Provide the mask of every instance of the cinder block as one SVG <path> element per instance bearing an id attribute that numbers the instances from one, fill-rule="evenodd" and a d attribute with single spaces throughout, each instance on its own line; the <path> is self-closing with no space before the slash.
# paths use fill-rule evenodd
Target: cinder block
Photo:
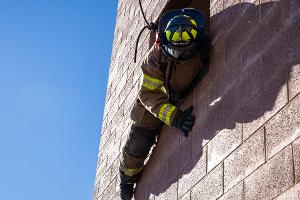
<path id="1" fill-rule="evenodd" d="M 257 1 L 259 0 L 240 0 L 240 3 L 248 3 L 253 4 Z"/>
<path id="2" fill-rule="evenodd" d="M 146 195 L 148 194 L 148 189 L 147 187 L 143 187 L 145 186 L 140 184 L 141 183 L 138 183 L 135 190 L 134 199 L 147 199 Z"/>
<path id="3" fill-rule="evenodd" d="M 114 80 L 117 82 L 118 82 L 118 84 L 116 90 L 116 95 L 119 96 L 124 87 L 127 82 L 128 79 L 127 74 L 126 72 L 125 74 L 123 74 L 122 78 L 118 80 Z"/>
<path id="4" fill-rule="evenodd" d="M 276 6 L 277 0 L 260 0 L 260 1 L 261 4 L 265 3 L 274 3 Z M 274 4 L 272 4 L 272 5 L 273 5 Z"/>
<path id="5" fill-rule="evenodd" d="M 300 198 L 300 183 L 297 184 L 291 188 L 286 191 L 276 198 L 273 200 L 299 200 Z"/>
<path id="6" fill-rule="evenodd" d="M 297 22 L 284 23 L 273 37 L 269 45 L 266 46 L 266 51 L 263 56 L 262 63 L 264 67 L 263 74 L 263 80 L 267 80 L 273 76 L 279 71 L 282 71 L 282 69 L 286 69 L 287 73 L 290 73 L 295 65 L 299 64 L 300 58 L 299 60 L 300 54 L 299 48 L 300 42 L 300 38 L 298 35 L 300 24 L 300 20 L 296 21 Z"/>
<path id="7" fill-rule="evenodd" d="M 260 62 L 261 60 L 262 53 L 266 47 L 262 45 L 269 43 L 268 42 L 268 40 L 267 40 L 260 34 L 265 34 L 258 31 L 262 28 L 261 27 L 257 27 L 259 28 L 256 28 L 241 50 L 241 57 L 242 69 L 245 73 L 249 68 L 252 68 L 261 64 Z M 256 69 L 260 71 L 261 73 L 261 66 L 258 67 Z"/>
<path id="8" fill-rule="evenodd" d="M 236 56 L 229 61 L 231 62 L 226 62 L 222 72 L 219 74 L 221 74 L 219 82 L 220 87 L 220 91 L 222 91 L 224 92 L 231 88 L 238 80 L 241 75 L 242 71 L 241 60 L 241 54 L 239 53 L 235 55 Z M 226 53 L 227 51 L 227 47 L 225 51 Z M 223 94 L 222 92 L 221 94 Z"/>
<path id="9" fill-rule="evenodd" d="M 116 195 L 117 179 L 116 178 L 112 180 L 109 185 L 106 189 L 103 194 L 103 197 L 106 197 L 104 198 L 110 200 L 114 199 L 114 198 Z"/>
<path id="10" fill-rule="evenodd" d="M 220 89 L 219 84 L 217 79 L 215 80 L 210 81 L 209 86 L 207 87 L 209 107 L 213 109 L 213 107 L 216 107 L 217 103 L 220 103 L 215 101 L 220 97 L 220 91 L 221 93 Z"/>
<path id="11" fill-rule="evenodd" d="M 133 83 L 138 82 L 136 81 L 140 80 L 140 78 L 142 74 L 142 72 L 141 67 L 135 67 L 135 69 L 133 73 Z M 141 64 L 140 62 L 139 64 Z"/>
<path id="12" fill-rule="evenodd" d="M 241 182 L 238 184 L 226 193 L 220 198 L 218 199 L 221 200 L 241 200 L 245 199 L 243 197 L 243 182 Z"/>
<path id="13" fill-rule="evenodd" d="M 293 58 L 290 58 L 295 55 L 290 54 L 288 50 L 285 51 L 285 47 L 283 46 L 279 43 L 275 44 L 270 49 L 269 47 L 269 51 L 265 52 L 262 57 L 262 76 L 263 84 L 266 84 L 274 80 L 277 76 L 278 82 L 282 83 L 287 83 L 288 79 L 289 72 L 290 72 L 292 67 L 290 63 L 295 62 Z M 285 41 L 280 41 L 283 42 Z"/>
<path id="14" fill-rule="evenodd" d="M 112 153 L 115 149 L 116 147 L 113 140 L 115 139 L 111 137 L 107 143 L 107 146 L 105 147 L 104 156 L 105 154 L 107 158 L 106 163 L 107 161 L 106 166 L 106 171 L 107 171 L 112 163 L 113 162 L 112 157 L 113 156 Z"/>
<path id="15" fill-rule="evenodd" d="M 227 191 L 255 170 L 261 165 L 265 162 L 265 158 L 264 135 L 264 130 L 260 129 L 254 134 L 249 138 L 237 149 L 224 160 L 224 187 L 225 192 Z"/>
<path id="16" fill-rule="evenodd" d="M 115 91 L 111 91 L 111 95 L 108 101 L 105 106 L 108 113 L 109 112 L 110 112 L 112 108 L 111 108 L 115 103 L 117 100 L 116 91 L 114 90 Z"/>
<path id="17" fill-rule="evenodd" d="M 122 152 L 123 148 L 125 145 L 127 141 L 128 137 L 131 127 L 130 124 L 125 130 L 122 135 L 121 138 L 121 142 L 119 151 Z"/>
<path id="18" fill-rule="evenodd" d="M 156 177 L 162 173 L 159 170 L 168 168 L 166 167 L 168 166 L 164 166 L 164 168 L 160 166 L 158 167 L 152 167 L 154 166 L 153 161 L 154 160 L 156 159 L 156 156 L 152 154 L 146 158 L 145 163 L 147 163 L 144 168 L 142 177 L 141 178 L 139 181 L 138 185 L 143 188 L 145 187 L 149 189 L 149 192 L 152 187 L 153 182 L 156 181 Z M 160 178 L 164 180 L 164 181 L 167 180 L 166 175 L 167 177 L 166 173 Z M 156 163 L 155 160 L 154 163 Z M 144 188 L 143 190 L 145 190 Z"/>
<path id="19" fill-rule="evenodd" d="M 201 121 L 201 119 L 197 120 L 196 119 L 196 124 L 195 124 L 193 129 L 190 135 L 191 135 L 193 141 L 192 142 L 192 150 L 193 160 L 195 155 L 199 155 L 202 151 L 202 148 L 208 143 L 211 138 L 210 134 L 209 136 L 208 128 L 206 122 Z"/>
<path id="20" fill-rule="evenodd" d="M 149 172 L 150 177 L 145 177 L 147 178 L 146 183 L 150 183 L 150 186 L 149 191 L 153 191 L 154 194 L 157 195 L 160 193 L 165 192 L 173 183 L 177 182 L 178 179 L 174 178 L 174 180 L 169 180 L 168 177 L 169 177 L 168 172 L 168 164 L 166 161 L 165 164 L 160 165 L 160 169 L 153 171 L 153 169 L 151 175 Z M 149 187 L 148 184 L 143 185 L 147 188 Z M 177 189 L 177 183 L 176 185 L 176 191 Z M 176 198 L 177 196 L 177 191 L 176 193 Z"/>
<path id="21" fill-rule="evenodd" d="M 232 6 L 233 6 L 240 3 L 240 0 L 226 0 L 222 1 L 224 2 L 224 9 L 229 8 Z"/>
<path id="22" fill-rule="evenodd" d="M 283 192 L 289 188 L 294 185 L 293 168 L 292 154 L 292 150 L 291 146 L 289 146 L 279 153 L 264 165 L 257 169 L 257 170 L 244 180 L 245 194 L 245 199 L 249 200 L 266 199 L 272 199 L 276 197 Z"/>
<path id="23" fill-rule="evenodd" d="M 139 181 L 136 185 L 134 197 L 136 199 L 148 199 L 146 198 L 147 194 L 149 194 L 152 187 L 152 182 L 151 178 L 150 181 L 147 176 L 145 179 L 145 175 L 143 172 L 143 175 Z M 152 177 L 154 177 L 153 175 Z"/>
<path id="24" fill-rule="evenodd" d="M 124 105 L 124 116 L 128 118 L 130 118 L 130 112 L 133 105 L 138 96 L 138 90 L 139 88 L 138 83 L 135 83 L 135 84 L 131 89 L 128 95 L 125 100 Z"/>
<path id="25" fill-rule="evenodd" d="M 178 157 L 178 151 L 176 154 L 176 148 L 179 143 L 179 138 L 174 133 L 165 131 L 168 129 L 163 129 L 162 133 L 155 147 L 152 151 L 151 156 L 147 164 L 145 169 L 141 180 L 142 182 L 149 181 L 149 179 L 153 179 L 154 187 L 154 191 L 160 190 L 168 183 L 177 179 L 178 173 L 178 163 L 175 161 Z M 169 168 L 169 163 L 171 164 Z"/>
<path id="26" fill-rule="evenodd" d="M 284 83 L 285 78 L 285 74 L 278 74 L 266 84 L 263 87 L 243 109 L 242 111 L 243 119 L 243 140 L 247 139 L 251 135 L 259 128 L 276 113 L 284 106 L 288 103 L 287 94 L 287 85 L 288 84 Z"/>
<path id="27" fill-rule="evenodd" d="M 127 79 L 126 83 L 122 89 L 119 95 L 120 96 L 119 105 L 120 106 L 121 106 L 128 95 L 128 94 L 132 88 L 133 84 L 133 75 L 132 75 Z"/>
<path id="28" fill-rule="evenodd" d="M 201 88 L 196 87 L 194 93 L 194 99 L 195 97 L 193 104 L 193 113 L 197 116 L 194 127 L 195 130 L 199 130 L 199 129 L 195 127 L 197 127 L 201 124 L 202 124 L 207 114 L 208 110 L 208 94 L 203 91 L 205 90 L 201 90 Z"/>
<path id="29" fill-rule="evenodd" d="M 211 17 L 217 14 L 222 10 L 223 10 L 223 1 L 217 1 L 210 9 L 211 13 L 210 11 L 210 17 Z"/>
<path id="30" fill-rule="evenodd" d="M 184 166 L 177 165 L 177 161 L 179 160 L 179 156 L 183 156 L 178 154 L 176 151 L 175 153 L 171 155 L 167 161 L 167 164 L 161 164 L 161 168 L 164 168 L 161 170 L 165 170 L 167 176 L 165 181 L 164 179 L 164 183 L 167 182 L 172 182 L 178 179 L 179 177 L 179 175 L 183 167 Z M 190 158 L 187 158 L 188 161 Z M 189 155 L 187 156 L 189 157 Z"/>
<path id="31" fill-rule="evenodd" d="M 116 134 L 115 132 L 115 136 L 114 143 L 119 142 L 122 135 L 124 131 L 127 128 L 128 124 L 126 123 L 128 119 L 128 118 L 129 117 L 124 115 L 120 120 L 118 126 L 117 124 L 117 128 L 115 130 Z"/>
<path id="32" fill-rule="evenodd" d="M 193 94 L 194 90 L 187 96 L 186 96 L 183 103 L 180 107 L 181 110 L 185 110 L 191 106 L 194 106 L 194 98 Z M 194 114 L 194 109 L 193 112 Z"/>
<path id="33" fill-rule="evenodd" d="M 264 22 L 266 15 L 269 19 L 271 17 L 267 15 L 274 14 L 274 10 L 277 9 L 278 9 L 278 1 L 274 0 L 260 0 L 260 16 L 261 14 L 260 18 L 260 22 Z M 278 13 L 278 10 L 277 11 Z M 272 15 L 271 16 L 272 18 Z"/>
<path id="34" fill-rule="evenodd" d="M 155 195 L 151 194 L 150 193 L 149 200 L 155 200 Z"/>
<path id="35" fill-rule="evenodd" d="M 217 34 L 219 35 L 214 38 L 213 38 L 211 51 L 210 52 L 210 66 L 213 66 L 219 68 L 224 68 L 225 64 L 225 39 L 223 35 L 221 34 Z"/>
<path id="36" fill-rule="evenodd" d="M 294 163 L 295 173 L 294 171 L 295 175 L 295 183 L 296 183 L 300 182 L 300 138 L 298 138 L 298 139 L 294 141 L 292 147 L 293 145 L 293 151 Z M 298 132 L 300 132 L 300 130 L 298 127 Z"/>
<path id="37" fill-rule="evenodd" d="M 286 107 L 277 114 L 265 125 L 266 129 L 266 151 L 268 159 L 274 155 L 286 146 L 295 140 L 295 138 L 300 136 L 299 126 L 300 128 L 300 96 L 297 96 L 293 101 L 289 103 Z"/>
<path id="38" fill-rule="evenodd" d="M 111 127 L 112 125 L 112 130 L 115 131 L 117 127 L 117 124 L 118 126 L 120 120 L 124 117 L 124 102 L 119 108 L 117 112 L 114 116 L 112 120 Z"/>
<path id="39" fill-rule="evenodd" d="M 191 193 L 189 190 L 182 198 L 178 198 L 181 200 L 191 200 Z"/>
<path id="40" fill-rule="evenodd" d="M 118 111 L 118 98 L 116 98 L 116 99 L 112 106 L 111 107 L 111 108 L 107 116 L 107 122 L 110 123 L 111 123 L 113 118 Z"/>
<path id="41" fill-rule="evenodd" d="M 283 56 L 286 54 L 288 45 L 283 46 L 285 44 L 291 42 L 284 37 L 281 37 L 280 34 L 284 28 L 284 25 L 282 21 L 282 17 L 279 8 L 274 11 L 278 11 L 268 15 L 261 24 L 257 23 L 258 25 L 251 34 L 244 47 L 243 46 L 242 60 L 243 66 L 246 67 L 250 66 L 259 59 L 262 54 L 267 54 L 263 56 L 270 59 L 266 58 L 268 62 L 263 64 L 263 67 L 268 67 L 271 72 L 271 75 L 274 74 L 273 71 L 277 72 L 278 66 L 279 68 L 286 59 L 286 56 Z M 263 4 L 258 7 L 263 10 L 264 8 L 269 9 L 270 4 Z M 270 77 L 270 75 L 266 75 L 265 77 Z M 280 46 L 277 49 L 276 46 Z M 273 5 L 274 3 L 270 3 Z"/>
<path id="42" fill-rule="evenodd" d="M 100 146 L 99 150 L 101 151 L 104 147 L 105 146 L 106 146 L 108 140 L 110 135 L 110 126 L 108 126 L 105 131 L 105 129 L 102 129 L 102 131 L 100 139 Z"/>
<path id="43" fill-rule="evenodd" d="M 237 88 L 238 84 L 235 84 L 227 91 L 225 95 L 223 95 L 221 100 L 223 105 L 223 109 L 224 125 L 225 128 L 230 129 L 234 128 L 237 118 L 238 112 L 241 106 L 240 105 L 240 101 L 234 97 L 237 95 Z"/>
<path id="44" fill-rule="evenodd" d="M 234 96 L 239 105 L 236 107 L 241 108 L 251 100 L 257 93 L 262 87 L 262 83 L 261 68 L 260 61 L 257 61 L 251 66 L 246 69 L 245 68 L 242 70 L 246 70 L 241 74 L 238 76 L 239 80 L 236 84 L 236 89 L 235 96 Z"/>
<path id="45" fill-rule="evenodd" d="M 172 156 L 176 157 L 176 164 L 174 163 L 168 163 L 172 165 L 178 165 L 176 166 L 178 170 L 178 171 L 183 172 L 192 167 L 193 162 L 192 161 L 192 141 L 192 137 L 189 137 L 187 138 L 181 135 L 180 134 L 179 141 L 180 139 L 180 144 L 176 149 Z"/>
<path id="46" fill-rule="evenodd" d="M 261 68 L 262 70 L 261 64 L 259 59 L 251 68 L 248 72 L 246 72 L 248 75 L 249 79 L 250 91 L 249 89 L 250 97 L 256 96 L 255 95 L 262 87 L 262 73 Z"/>
<path id="47" fill-rule="evenodd" d="M 231 129 L 225 129 L 220 131 L 208 144 L 208 172 L 210 171 L 218 164 L 235 149 L 242 143 L 242 125 L 238 123 L 237 123 L 235 128 Z"/>
<path id="48" fill-rule="evenodd" d="M 289 85 L 289 100 L 290 100 L 296 96 L 296 95 L 300 93 L 300 65 L 298 64 L 299 65 L 294 65 L 291 70 L 290 74 L 290 78 L 288 83 Z"/>
<path id="49" fill-rule="evenodd" d="M 110 175 L 111 175 L 109 171 L 106 171 L 105 173 L 101 175 L 102 177 L 100 179 L 100 188 L 99 195 L 103 195 L 101 194 L 105 193 L 105 189 L 107 188 L 110 183 Z"/>
<path id="50" fill-rule="evenodd" d="M 112 82 L 112 90 L 117 90 L 117 88 L 121 82 L 120 81 L 124 75 L 123 72 L 122 74 L 123 70 L 123 67 L 120 62 L 119 59 L 116 64 L 117 70 L 116 74 Z M 124 85 L 126 83 L 126 79 L 124 78 L 123 77 L 122 84 Z M 125 74 L 126 77 L 128 75 L 126 74 Z"/>
<path id="51" fill-rule="evenodd" d="M 164 200 L 173 199 L 177 199 L 177 182 L 176 182 L 172 184 L 171 184 L 169 188 L 168 188 L 163 192 L 158 195 L 160 196 L 155 196 L 155 200 Z"/>
<path id="52" fill-rule="evenodd" d="M 110 200 L 116 200 L 120 199 L 119 189 L 121 188 L 119 188 L 120 182 L 119 176 L 120 175 L 116 176 L 114 180 L 114 184 L 111 188 L 112 191 L 111 191 L 113 195 L 113 198 Z"/>
<path id="53" fill-rule="evenodd" d="M 118 178 L 117 174 L 119 173 L 120 157 L 122 155 L 118 154 L 118 156 L 114 161 L 111 166 L 111 175 L 110 179 L 112 180 L 117 177 Z"/>
<path id="54" fill-rule="evenodd" d="M 203 152 L 200 153 L 200 155 L 195 155 L 195 151 L 194 153 L 193 151 L 194 157 L 192 161 L 192 165 L 191 167 L 192 169 L 187 172 L 179 179 L 178 184 L 178 195 L 179 199 L 181 197 L 188 191 L 202 178 L 206 175 L 206 152 L 207 154 L 206 148 L 203 148 Z"/>
<path id="55" fill-rule="evenodd" d="M 96 171 L 96 177 L 95 184 L 99 184 L 100 179 L 103 173 L 104 175 L 105 171 L 105 163 L 102 162 L 98 167 Z"/>
<path id="56" fill-rule="evenodd" d="M 112 88 L 114 83 L 113 82 L 114 79 L 117 74 L 117 67 L 114 67 L 113 63 L 114 61 L 113 59 L 110 65 L 109 71 L 108 84 L 108 89 L 109 87 L 110 91 L 114 91 L 113 90 Z"/>
<path id="57" fill-rule="evenodd" d="M 223 165 L 222 163 L 213 170 L 198 183 L 192 188 L 191 193 L 191 199 L 194 200 L 202 199 L 209 200 L 216 199 L 220 197 L 223 193 Z"/>
<path id="58" fill-rule="evenodd" d="M 208 109 L 207 115 L 204 122 L 203 123 L 204 129 L 205 127 L 205 132 L 203 133 L 204 138 L 210 140 L 215 137 L 215 136 L 219 131 L 224 129 L 224 124 L 223 108 L 223 104 L 220 102 L 216 102 L 216 101 L 218 98 L 213 101 L 215 102 L 210 102 Z"/>
<path id="59" fill-rule="evenodd" d="M 241 50 L 243 46 L 250 37 L 258 23 L 259 19 L 259 11 L 254 5 L 250 4 L 242 4 L 240 8 L 244 10 L 242 16 L 234 21 L 236 22 L 225 34 L 225 49 L 226 47 L 225 61 L 226 63 L 231 62 L 229 61 L 238 55 L 238 54 Z"/>
<path id="60" fill-rule="evenodd" d="M 281 70 L 282 74 L 278 73 L 276 77 L 275 75 L 272 80 L 271 80 L 263 86 L 263 90 L 265 98 L 265 103 L 264 101 L 265 107 L 265 112 L 264 116 L 268 119 L 276 113 L 283 107 L 288 103 L 287 90 L 287 83 L 286 70 L 282 71 Z"/>
<path id="61" fill-rule="evenodd" d="M 165 126 L 162 130 L 158 140 L 155 148 L 154 151 L 155 157 L 156 155 L 155 163 L 153 163 L 153 167 L 156 166 L 155 168 L 159 168 L 162 166 L 160 165 L 166 164 L 169 158 L 177 151 L 179 151 L 177 149 L 179 146 L 179 141 L 180 135 L 179 131 L 175 128 L 173 127 L 169 127 Z M 176 158 L 174 158 L 174 163 L 176 162 Z M 173 168 L 176 169 L 175 165 Z M 165 162 L 160 162 L 163 160 Z"/>
<path id="62" fill-rule="evenodd" d="M 239 79 L 235 85 L 235 92 L 234 96 L 233 96 L 236 102 L 238 102 L 237 105 L 236 104 L 238 110 L 242 108 L 251 101 L 250 95 L 249 90 L 250 92 L 249 77 L 250 79 L 249 74 L 245 73 L 239 77 Z M 243 111 L 242 113 L 244 113 Z"/>
<path id="63" fill-rule="evenodd" d="M 220 10 L 216 7 L 210 9 L 210 33 L 213 41 L 219 35 L 224 35 L 225 32 L 230 29 L 243 14 L 244 12 L 244 6 L 237 1 L 234 1 L 234 5 L 235 3 L 236 5 L 226 8 L 228 6 L 227 3 L 228 1 L 217 1 L 215 2 L 221 6 L 223 2 L 224 2 L 224 8 L 221 12 L 217 11 Z"/>
<path id="64" fill-rule="evenodd" d="M 210 0 L 210 6 L 213 7 L 214 5 L 217 1 L 218 0 Z"/>
<path id="65" fill-rule="evenodd" d="M 108 152 L 108 157 L 107 166 L 109 169 L 110 170 L 111 170 L 113 163 L 119 155 L 120 141 L 120 139 L 113 147 L 109 153 Z"/>
<path id="66" fill-rule="evenodd" d="M 291 21 L 289 20 L 294 19 L 295 21 L 300 18 L 296 15 L 300 13 L 299 12 L 300 2 L 297 0 L 282 0 L 279 2 L 282 8 L 282 10 L 284 17 L 285 23 L 290 23 Z M 295 18 L 292 17 L 294 16 Z"/>

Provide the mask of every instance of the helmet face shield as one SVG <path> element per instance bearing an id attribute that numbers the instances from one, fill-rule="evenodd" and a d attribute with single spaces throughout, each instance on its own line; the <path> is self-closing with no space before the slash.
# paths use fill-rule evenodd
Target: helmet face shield
<path id="1" fill-rule="evenodd" d="M 163 50 L 166 55 L 175 60 L 180 61 L 186 61 L 190 59 L 199 51 L 199 47 L 195 45 L 192 45 L 180 47 L 170 47 L 170 45 L 163 45 Z"/>

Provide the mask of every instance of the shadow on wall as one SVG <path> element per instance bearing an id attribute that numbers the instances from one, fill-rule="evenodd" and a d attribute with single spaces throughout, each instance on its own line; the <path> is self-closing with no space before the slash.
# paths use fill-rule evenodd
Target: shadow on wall
<path id="1" fill-rule="evenodd" d="M 256 124 L 256 128 L 264 124 L 266 120 L 278 111 L 278 105 L 286 104 L 286 98 L 279 98 L 288 95 L 287 85 L 292 67 L 300 63 L 300 53 L 299 49 L 300 43 L 299 33 L 300 21 L 298 0 L 284 0 L 277 2 L 271 2 L 258 5 L 247 3 L 238 4 L 223 10 L 210 18 L 210 31 L 213 41 L 213 48 L 211 54 L 210 70 L 208 74 L 195 90 L 193 95 L 189 96 L 183 107 L 187 107 L 192 104 L 194 105 L 194 113 L 197 119 L 194 129 L 188 138 L 184 138 L 178 131 L 173 128 L 164 127 L 157 144 L 150 158 L 136 192 L 136 199 L 149 199 L 151 194 L 158 196 L 164 192 L 166 196 L 171 187 L 177 187 L 176 182 L 184 175 L 190 173 L 186 188 L 178 192 L 183 194 L 205 175 L 205 165 L 199 165 L 199 161 L 203 156 L 203 147 L 208 141 L 213 139 L 220 131 L 240 129 L 243 123 L 243 135 L 239 140 L 246 139 L 254 132 L 252 124 Z"/>

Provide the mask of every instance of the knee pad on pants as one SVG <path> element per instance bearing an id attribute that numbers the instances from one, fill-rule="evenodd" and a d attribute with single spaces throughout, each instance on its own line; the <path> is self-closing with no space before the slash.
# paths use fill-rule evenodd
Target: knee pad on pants
<path id="1" fill-rule="evenodd" d="M 132 156 L 140 158 L 142 157 L 146 157 L 148 154 L 152 146 L 155 142 L 156 138 L 157 130 L 146 129 L 141 127 L 135 126 L 133 125 L 130 132 L 129 137 L 125 146 L 124 151 L 126 151 L 126 153 Z"/>

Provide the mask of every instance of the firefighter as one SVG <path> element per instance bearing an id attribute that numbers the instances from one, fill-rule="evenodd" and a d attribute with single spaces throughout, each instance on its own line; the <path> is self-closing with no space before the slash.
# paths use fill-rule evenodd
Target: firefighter
<path id="1" fill-rule="evenodd" d="M 133 122 L 128 139 L 122 151 L 122 157 L 119 168 L 120 172 L 120 195 L 122 200 L 131 200 L 134 193 L 134 184 L 138 182 L 144 167 L 144 162 L 159 133 L 163 124 L 179 128 L 186 138 L 192 129 L 195 121 L 195 117 L 192 113 L 193 106 L 184 111 L 180 110 L 176 105 L 183 99 L 186 92 L 190 88 L 192 83 L 196 78 L 204 64 L 208 63 L 209 41 L 206 31 L 206 24 L 203 12 L 190 8 L 186 9 L 172 10 L 164 14 L 160 19 L 158 27 L 158 36 L 157 43 L 160 45 L 154 45 L 146 58 L 142 63 L 142 78 L 138 97 L 131 111 L 130 116 Z"/>

